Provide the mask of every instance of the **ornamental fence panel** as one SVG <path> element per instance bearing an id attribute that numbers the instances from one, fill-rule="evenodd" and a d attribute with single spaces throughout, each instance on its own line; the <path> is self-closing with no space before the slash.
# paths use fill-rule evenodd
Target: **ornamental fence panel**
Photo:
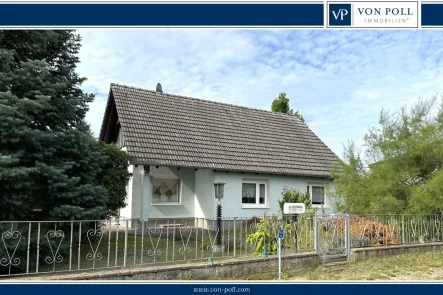
<path id="1" fill-rule="evenodd" d="M 442 215 L 377 215 L 365 216 L 343 215 L 306 215 L 286 215 L 281 216 L 241 217 L 225 217 L 219 222 L 215 219 L 193 218 L 161 219 L 151 219 L 145 220 L 127 219 L 61 221 L 0 221 L 0 277 L 98 269 L 120 268 L 150 265 L 186 263 L 196 261 L 205 261 L 211 264 L 215 260 L 252 256 L 264 257 L 277 254 L 277 242 L 279 229 L 283 229 L 282 256 L 305 252 L 318 252 L 321 256 L 324 249 L 347 249 L 361 247 L 418 243 L 442 242 Z M 320 248 L 319 237 L 324 244 Z"/>

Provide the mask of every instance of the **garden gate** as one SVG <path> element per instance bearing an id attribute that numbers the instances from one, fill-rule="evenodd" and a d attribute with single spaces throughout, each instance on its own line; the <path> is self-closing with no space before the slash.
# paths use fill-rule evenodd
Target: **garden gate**
<path id="1" fill-rule="evenodd" d="M 347 258 L 348 261 L 350 257 L 350 228 L 349 215 L 314 215 L 315 247 L 315 251 L 325 259 L 335 257 Z"/>

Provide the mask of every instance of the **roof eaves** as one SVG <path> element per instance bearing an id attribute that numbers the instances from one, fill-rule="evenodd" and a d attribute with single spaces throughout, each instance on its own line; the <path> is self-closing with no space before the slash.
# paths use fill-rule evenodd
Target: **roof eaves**
<path id="1" fill-rule="evenodd" d="M 188 165 L 184 164 L 180 165 L 166 165 L 161 163 L 149 162 L 141 160 L 136 158 L 132 158 L 130 162 L 131 165 L 159 166 L 172 167 L 179 167 L 195 169 L 205 169 L 219 171 L 241 172 L 255 174 L 263 174 L 278 175 L 297 176 L 306 177 L 325 178 L 329 178 L 331 177 L 330 173 L 327 174 L 301 173 L 277 172 L 273 171 L 262 171 L 250 170 L 230 168 L 229 169 L 225 168 L 204 166 Z"/>

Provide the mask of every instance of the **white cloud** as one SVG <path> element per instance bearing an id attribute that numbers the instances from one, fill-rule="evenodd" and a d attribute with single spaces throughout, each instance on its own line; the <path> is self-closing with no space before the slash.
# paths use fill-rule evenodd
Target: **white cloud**
<path id="1" fill-rule="evenodd" d="M 96 136 L 99 134 L 102 120 L 103 118 L 106 105 L 106 100 L 105 100 L 100 97 L 101 98 L 97 98 L 89 105 L 90 109 L 86 116 L 86 120 L 91 126 Z"/>
<path id="2" fill-rule="evenodd" d="M 83 46 L 80 55 L 81 61 L 78 72 L 89 79 L 84 85 L 85 90 L 96 93 L 97 97 L 87 117 L 94 131 L 98 134 L 110 84 L 112 82 L 153 89 L 159 81 L 165 92 L 237 104 L 256 108 L 269 109 L 273 98 L 284 90 L 291 100 L 291 107 L 300 110 L 320 138 L 338 154 L 342 155 L 342 144 L 351 139 L 360 142 L 367 129 L 377 123 L 379 109 L 383 107 L 396 111 L 403 105 L 417 101 L 419 97 L 427 98 L 443 90 L 443 31 L 295 31 L 195 30 L 82 30 Z"/>

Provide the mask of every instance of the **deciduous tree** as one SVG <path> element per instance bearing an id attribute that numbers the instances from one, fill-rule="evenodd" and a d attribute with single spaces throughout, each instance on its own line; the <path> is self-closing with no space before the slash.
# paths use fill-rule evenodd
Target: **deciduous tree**
<path id="1" fill-rule="evenodd" d="M 285 92 L 281 92 L 273 101 L 271 107 L 272 112 L 277 112 L 286 114 L 290 115 L 294 115 L 298 117 L 302 122 L 305 122 L 304 118 L 298 110 L 294 111 L 295 110 L 291 109 L 289 103 L 290 99 L 288 98 L 287 97 Z"/>
<path id="2" fill-rule="evenodd" d="M 351 142 L 345 149 L 344 160 L 335 172 L 336 193 L 334 197 L 338 208 L 346 212 L 363 214 L 372 213 L 425 213 L 430 214 L 438 212 L 443 205 L 443 173 L 442 169 L 443 161 L 443 107 L 436 107 L 436 98 L 426 100 L 421 100 L 410 109 L 403 108 L 395 114 L 385 110 L 381 110 L 378 126 L 371 128 L 364 138 L 366 150 L 364 161 L 360 156 L 355 145 Z"/>

